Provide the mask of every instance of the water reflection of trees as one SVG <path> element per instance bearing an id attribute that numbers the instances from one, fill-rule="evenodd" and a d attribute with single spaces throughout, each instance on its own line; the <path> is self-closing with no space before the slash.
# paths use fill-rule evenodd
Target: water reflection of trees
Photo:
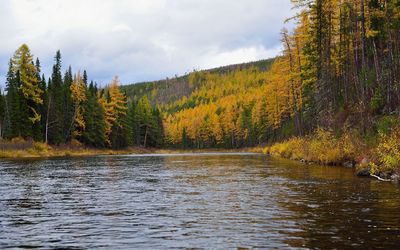
<path id="1" fill-rule="evenodd" d="M 398 187 L 391 184 L 381 183 L 371 180 L 354 177 L 353 173 L 347 169 L 339 167 L 301 166 L 297 163 L 279 163 L 286 169 L 281 174 L 294 181 L 288 184 L 289 190 L 279 203 L 283 208 L 293 212 L 293 216 L 285 219 L 297 222 L 302 230 L 288 233 L 287 243 L 294 247 L 301 247 L 327 249 L 335 248 L 340 249 L 367 246 L 367 248 L 376 248 L 393 245 L 393 240 L 400 242 L 400 193 Z"/>

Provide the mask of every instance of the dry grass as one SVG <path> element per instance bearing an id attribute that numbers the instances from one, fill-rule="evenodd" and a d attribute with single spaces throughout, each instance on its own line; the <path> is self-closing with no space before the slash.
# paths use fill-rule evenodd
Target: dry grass
<path id="1" fill-rule="evenodd" d="M 96 149 L 86 148 L 80 145 L 65 145 L 54 147 L 56 146 L 50 146 L 44 143 L 31 141 L 26 141 L 20 138 L 18 138 L 11 141 L 0 141 L 0 158 L 39 158 L 56 157 L 83 156 L 106 155 L 129 154 L 140 154 L 153 152 L 155 150 L 149 149 L 139 148 L 139 147 L 123 149 L 124 150 L 100 149 Z"/>
<path id="2" fill-rule="evenodd" d="M 295 137 L 281 143 L 274 144 L 273 146 L 267 147 L 263 150 L 264 153 L 285 158 L 296 160 L 303 160 L 309 162 L 314 162 L 327 165 L 339 165 L 346 161 L 354 161 L 357 156 L 364 150 L 365 146 L 359 136 L 353 131 L 345 131 L 339 136 L 337 136 L 330 130 L 317 129 L 315 133 L 307 137 Z"/>

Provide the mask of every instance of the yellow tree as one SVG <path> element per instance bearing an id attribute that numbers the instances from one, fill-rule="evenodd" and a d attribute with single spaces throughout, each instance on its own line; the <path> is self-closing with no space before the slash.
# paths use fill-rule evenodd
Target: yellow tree
<path id="1" fill-rule="evenodd" d="M 84 104 L 87 99 L 86 92 L 86 85 L 82 78 L 82 77 L 79 71 L 78 71 L 70 87 L 71 93 L 71 97 L 74 105 L 73 126 L 72 137 L 74 138 L 78 138 L 83 134 L 81 133 L 85 130 L 84 109 Z"/>
<path id="2" fill-rule="evenodd" d="M 39 80 L 37 77 L 37 70 L 33 62 L 33 57 L 28 46 L 24 44 L 18 48 L 14 55 L 12 59 L 12 63 L 14 74 L 19 74 L 21 84 L 19 88 L 22 93 L 24 97 L 28 102 L 28 106 L 31 111 L 31 115 L 29 119 L 33 124 L 40 121 L 41 117 L 37 110 L 37 104 L 43 104 L 42 93 L 43 95 L 43 90 L 41 90 L 39 84 Z"/>
<path id="3" fill-rule="evenodd" d="M 115 76 L 111 83 L 106 89 L 106 95 L 103 94 L 99 99 L 99 101 L 103 108 L 105 112 L 105 134 L 107 144 L 111 145 L 110 139 L 109 137 L 111 133 L 113 125 L 114 126 L 122 127 L 121 118 L 126 115 L 127 111 L 127 103 L 125 95 L 121 91 L 119 87 L 120 84 L 118 76 Z"/>

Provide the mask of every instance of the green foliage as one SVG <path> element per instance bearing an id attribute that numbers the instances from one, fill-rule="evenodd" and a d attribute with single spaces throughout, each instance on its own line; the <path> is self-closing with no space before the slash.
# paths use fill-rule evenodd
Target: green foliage
<path id="1" fill-rule="evenodd" d="M 92 83 L 91 83 L 86 93 L 87 97 L 87 101 L 85 105 L 84 119 L 86 126 L 82 136 L 82 141 L 87 145 L 93 147 L 101 148 L 105 146 L 105 140 L 106 142 L 105 133 L 105 118 L 104 111 L 98 100 L 97 87 Z"/>
<path id="2" fill-rule="evenodd" d="M 58 50 L 54 59 L 55 61 L 53 67 L 51 81 L 49 81 L 48 86 L 48 96 L 49 96 L 47 105 L 49 106 L 47 115 L 48 123 L 48 141 L 49 143 L 58 145 L 65 142 L 64 131 L 65 126 L 64 121 L 65 123 L 64 114 L 65 116 L 64 101 L 66 95 L 61 73 L 61 54 Z"/>
<path id="3" fill-rule="evenodd" d="M 394 116 L 385 116 L 379 119 L 378 120 L 376 126 L 377 133 L 380 135 L 388 135 L 391 131 L 392 128 L 400 122 L 398 117 Z"/>
<path id="4" fill-rule="evenodd" d="M 162 145 L 163 129 L 161 114 L 157 108 L 153 109 L 151 106 L 147 96 L 143 96 L 136 105 L 132 104 L 130 113 L 131 121 L 131 126 L 135 144 L 146 147 L 149 146 L 154 147 L 158 147 Z"/>

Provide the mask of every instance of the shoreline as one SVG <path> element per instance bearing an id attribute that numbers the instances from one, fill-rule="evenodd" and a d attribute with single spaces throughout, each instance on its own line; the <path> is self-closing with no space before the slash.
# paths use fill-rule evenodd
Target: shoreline
<path id="1" fill-rule="evenodd" d="M 128 155 L 165 154 L 178 154 L 213 153 L 261 153 L 261 151 L 255 151 L 251 148 L 235 149 L 224 149 L 220 148 L 208 149 L 164 149 L 150 148 L 132 147 L 118 150 L 110 149 L 77 148 L 60 148 L 41 145 L 41 148 L 35 147 L 24 149 L 0 150 L 0 159 L 9 159 L 13 160 L 26 159 L 55 158 L 68 157 L 85 157 L 107 155 Z"/>

